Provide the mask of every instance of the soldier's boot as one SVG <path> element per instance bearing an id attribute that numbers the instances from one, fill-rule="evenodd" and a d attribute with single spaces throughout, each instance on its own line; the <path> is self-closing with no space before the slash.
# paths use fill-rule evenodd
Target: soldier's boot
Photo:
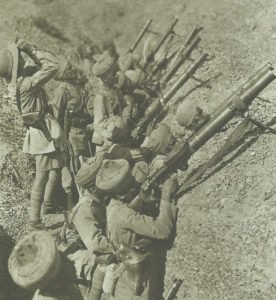
<path id="1" fill-rule="evenodd" d="M 43 207 L 43 210 L 44 214 L 48 214 L 55 213 L 56 211 L 56 205 L 54 199 L 58 184 L 59 180 L 59 175 L 55 170 L 51 170 L 49 173 L 49 177 L 48 181 L 46 185 L 45 192 Z"/>
<path id="2" fill-rule="evenodd" d="M 66 203 L 67 211 L 71 211 L 74 206 L 73 196 L 71 190 L 70 192 L 66 192 Z"/>
<path id="3" fill-rule="evenodd" d="M 35 189 L 33 188 L 31 195 L 30 201 L 29 220 L 29 229 L 30 231 L 35 230 L 46 230 L 46 228 L 44 224 L 42 224 L 40 217 L 41 208 L 43 200 L 44 193 L 44 189 Z"/>
<path id="4" fill-rule="evenodd" d="M 71 172 L 68 166 L 64 166 L 62 170 L 62 186 L 65 192 L 66 196 L 66 205 L 67 211 L 71 211 L 74 206 L 73 196 L 72 191 L 73 181 L 72 177 Z"/>

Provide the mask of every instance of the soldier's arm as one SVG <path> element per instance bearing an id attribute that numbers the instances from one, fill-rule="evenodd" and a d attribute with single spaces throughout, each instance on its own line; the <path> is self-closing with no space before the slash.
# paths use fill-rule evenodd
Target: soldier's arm
<path id="1" fill-rule="evenodd" d="M 81 204 L 75 213 L 72 221 L 81 238 L 87 249 L 94 253 L 98 253 L 102 254 L 111 253 L 112 251 L 105 235 L 94 213 L 90 209 L 89 205 Z"/>
<path id="2" fill-rule="evenodd" d="M 151 217 L 139 214 L 132 209 L 128 207 L 124 207 L 124 216 L 123 227 L 127 230 L 129 230 L 146 237 L 157 239 L 165 239 L 169 238 L 174 227 L 176 221 L 177 211 L 177 207 L 169 202 L 162 200 L 160 203 L 160 209 L 159 216 L 155 219 Z"/>
<path id="3" fill-rule="evenodd" d="M 37 65 L 39 70 L 29 77 L 29 89 L 34 88 L 38 88 L 42 86 L 55 76 L 59 68 L 58 58 L 50 52 L 42 50 L 36 48 L 36 46 L 30 44 L 21 39 L 20 38 L 17 42 L 18 48 L 27 54 L 31 58 L 32 58 Z"/>
<path id="4" fill-rule="evenodd" d="M 53 112 L 55 117 L 58 121 L 61 127 L 63 128 L 64 124 L 64 120 L 65 110 L 67 109 L 67 105 L 70 97 L 70 94 L 68 90 L 63 83 L 57 89 L 55 92 L 54 97 L 52 101 Z"/>

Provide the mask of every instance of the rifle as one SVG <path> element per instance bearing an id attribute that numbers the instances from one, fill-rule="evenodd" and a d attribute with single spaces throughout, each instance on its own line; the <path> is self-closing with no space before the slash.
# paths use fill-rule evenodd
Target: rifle
<path id="1" fill-rule="evenodd" d="M 167 294 L 165 298 L 165 300 L 172 300 L 176 299 L 176 295 L 179 289 L 183 282 L 183 281 L 184 280 L 175 278 L 173 281 L 173 283 Z"/>
<path id="2" fill-rule="evenodd" d="M 179 18 L 175 18 L 175 19 L 172 23 L 168 28 L 167 30 L 153 51 L 147 59 L 144 66 L 142 67 L 146 68 L 149 63 L 153 61 L 155 55 L 159 50 L 171 33 L 173 33 L 174 28 L 179 20 Z"/>
<path id="3" fill-rule="evenodd" d="M 207 57 L 207 53 L 203 53 L 189 68 L 188 67 L 182 75 L 178 80 L 161 99 L 156 100 L 153 105 L 152 109 L 147 112 L 147 113 L 141 120 L 138 124 L 136 128 L 132 131 L 132 137 L 137 141 L 143 140 L 142 139 L 142 138 L 146 129 L 149 124 L 154 118 L 156 116 L 162 111 L 164 107 L 168 102 L 176 93 L 183 84 L 190 78 L 203 62 Z"/>
<path id="4" fill-rule="evenodd" d="M 128 49 L 127 53 L 133 53 L 144 36 L 146 32 L 151 24 L 153 20 L 151 19 L 149 19 L 146 23 L 143 28 L 140 32 L 132 46 Z"/>
<path id="5" fill-rule="evenodd" d="M 189 35 L 177 52 L 174 58 L 171 63 L 171 65 L 174 65 L 179 58 L 181 57 L 184 50 L 195 38 L 198 34 L 203 28 L 204 27 L 194 27 Z"/>
<path id="6" fill-rule="evenodd" d="M 188 58 L 192 52 L 201 40 L 200 37 L 196 37 L 188 46 L 183 53 L 169 69 L 168 71 L 161 80 L 160 83 L 161 86 L 163 86 L 170 80 L 180 67 Z"/>
<path id="7" fill-rule="evenodd" d="M 151 77 L 161 68 L 167 65 L 170 60 L 171 62 L 168 73 L 169 72 L 171 72 L 170 77 L 166 82 L 165 78 L 163 84 L 168 82 L 168 81 L 175 73 L 178 69 L 184 62 L 190 55 L 193 50 L 197 45 L 200 40 L 200 39 L 195 42 L 194 41 L 197 36 L 197 35 L 202 29 L 202 27 L 195 27 L 189 35 L 187 39 L 185 41 L 182 46 L 177 49 L 162 61 L 155 66 L 151 74 Z M 186 51 L 186 48 L 193 42 L 194 45 L 189 47 L 189 51 L 188 48 Z M 173 71 L 171 71 L 172 69 L 175 65 L 180 66 L 176 67 Z M 186 56 L 185 57 L 182 61 L 182 56 Z"/>
<path id="8" fill-rule="evenodd" d="M 269 85 L 276 77 L 276 76 L 273 72 L 274 69 L 270 63 L 268 63 L 259 70 L 243 85 L 235 92 L 223 103 L 217 108 L 211 116 L 209 121 L 196 132 L 189 137 L 185 142 L 178 143 L 165 159 L 163 167 L 153 173 L 142 188 L 145 191 L 149 190 L 157 186 L 172 173 L 176 171 L 182 165 L 186 165 L 190 157 L 212 137 L 235 116 L 245 112 L 248 110 L 249 106 L 259 93 Z"/>

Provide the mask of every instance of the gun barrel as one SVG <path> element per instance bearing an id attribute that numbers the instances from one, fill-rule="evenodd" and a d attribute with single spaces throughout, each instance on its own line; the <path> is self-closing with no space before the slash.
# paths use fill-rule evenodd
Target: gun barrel
<path id="1" fill-rule="evenodd" d="M 144 129 L 148 124 L 150 120 L 152 120 L 155 115 L 157 115 L 168 102 L 176 93 L 183 85 L 193 74 L 203 62 L 206 58 L 208 55 L 207 53 L 203 53 L 191 66 L 190 65 L 178 80 L 157 103 L 156 101 L 156 105 L 153 110 L 148 112 L 146 116 L 139 122 L 135 130 L 135 135 L 139 136 Z"/>
<path id="2" fill-rule="evenodd" d="M 174 28 L 179 20 L 179 18 L 175 18 L 175 19 L 168 29 L 165 33 L 161 40 L 160 41 L 157 45 L 153 52 L 151 56 L 151 60 L 152 58 L 159 50 L 168 37 L 172 32 Z"/>
<path id="3" fill-rule="evenodd" d="M 197 37 L 190 43 L 183 53 L 170 68 L 163 78 L 162 78 L 160 82 L 162 86 L 163 85 L 166 84 L 173 76 L 177 71 L 180 67 L 190 55 L 191 53 L 201 40 L 200 37 Z"/>
<path id="4" fill-rule="evenodd" d="M 183 52 L 188 45 L 194 40 L 197 35 L 203 28 L 204 27 L 194 27 L 189 35 L 186 40 L 185 40 L 183 44 L 177 51 L 174 58 L 171 63 L 171 66 L 175 65 L 176 61 L 181 57 Z"/>
<path id="5" fill-rule="evenodd" d="M 146 32 L 151 24 L 153 20 L 151 19 L 149 19 L 144 26 L 142 30 L 141 30 L 134 43 L 130 48 L 128 52 L 132 53 L 132 51 L 133 53 L 144 36 Z"/>
<path id="6" fill-rule="evenodd" d="M 204 61 L 207 57 L 208 55 L 207 53 L 203 53 L 192 65 L 187 68 L 183 74 L 178 80 L 170 89 L 164 96 L 160 101 L 163 104 L 161 105 L 165 105 L 175 94 L 178 90 L 193 74 L 199 67 Z"/>
<path id="7" fill-rule="evenodd" d="M 188 138 L 188 143 L 190 148 L 191 154 L 195 152 L 213 136 L 217 132 L 239 112 L 243 113 L 248 110 L 248 107 L 257 95 L 271 83 L 276 77 L 270 64 L 260 69 L 258 73 L 254 75 L 239 89 L 225 102 L 214 112 L 210 119 L 208 123 L 204 126 L 189 139 Z"/>

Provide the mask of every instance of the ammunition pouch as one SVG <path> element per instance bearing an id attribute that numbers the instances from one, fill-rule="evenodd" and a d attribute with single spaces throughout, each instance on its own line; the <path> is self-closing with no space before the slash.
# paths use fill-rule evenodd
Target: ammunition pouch
<path id="1" fill-rule="evenodd" d="M 23 121 L 24 126 L 36 128 L 42 131 L 46 138 L 49 142 L 53 140 L 53 139 L 47 126 L 44 118 L 47 113 L 52 113 L 52 107 L 49 105 L 47 105 L 42 112 L 40 111 L 25 113 L 21 113 L 21 117 Z"/>

